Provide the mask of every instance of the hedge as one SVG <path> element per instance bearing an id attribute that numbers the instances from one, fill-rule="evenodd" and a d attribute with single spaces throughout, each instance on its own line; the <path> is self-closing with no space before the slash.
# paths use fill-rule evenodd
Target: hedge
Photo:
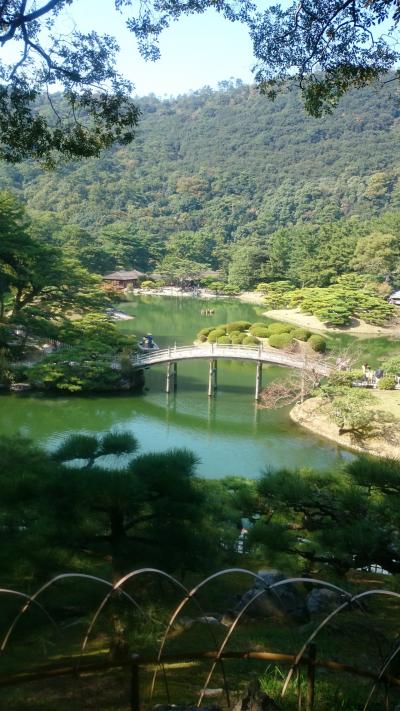
<path id="1" fill-rule="evenodd" d="M 198 333 L 198 337 L 201 334 L 208 336 L 211 331 L 214 330 L 215 330 L 215 326 L 209 326 L 211 327 L 206 327 L 201 329 Z"/>
<path id="2" fill-rule="evenodd" d="M 289 347 L 293 344 L 294 340 L 290 333 L 277 333 L 270 336 L 269 341 L 269 345 L 275 348 L 285 348 Z"/>
<path id="3" fill-rule="evenodd" d="M 386 390 L 394 390 L 396 385 L 396 380 L 395 376 L 387 375 L 382 377 L 382 378 L 378 380 L 378 385 L 379 389 Z"/>
<path id="4" fill-rule="evenodd" d="M 233 336 L 232 333 L 230 337 L 232 345 L 239 345 L 243 343 L 244 339 L 249 337 L 244 334 L 237 335 Z"/>
<path id="5" fill-rule="evenodd" d="M 270 324 L 268 327 L 271 335 L 279 334 L 288 333 L 292 332 L 296 327 L 292 324 L 284 323 L 277 322 L 277 323 Z"/>
<path id="6" fill-rule="evenodd" d="M 316 352 L 320 353 L 324 353 L 325 352 L 327 347 L 327 343 L 325 339 L 321 336 L 314 334 L 308 340 L 308 342 L 313 350 Z"/>
<path id="7" fill-rule="evenodd" d="M 270 335 L 270 331 L 268 327 L 262 326 L 255 327 L 253 326 L 250 330 L 251 334 L 260 338 L 268 338 Z"/>
<path id="8" fill-rule="evenodd" d="M 312 333 L 306 329 L 301 327 L 299 328 L 295 328 L 291 333 L 292 337 L 296 339 L 297 340 L 303 341 L 307 341 L 310 337 Z"/>
<path id="9" fill-rule="evenodd" d="M 254 336 L 250 335 L 243 337 L 243 342 L 242 340 L 243 345 L 255 345 L 259 344 L 259 339 Z"/>
<path id="10" fill-rule="evenodd" d="M 267 328 L 270 326 L 266 323 L 260 322 L 256 322 L 252 324 L 249 330 L 251 335 L 252 333 L 253 335 L 253 329 L 263 328 Z"/>
<path id="11" fill-rule="evenodd" d="M 222 329 L 217 328 L 212 330 L 211 331 L 208 336 L 207 340 L 211 343 L 216 342 L 219 337 L 226 335 L 225 331 Z"/>
<path id="12" fill-rule="evenodd" d="M 231 331 L 229 334 L 231 338 L 238 337 L 240 337 L 243 338 L 245 334 L 246 335 L 244 332 L 236 331 Z"/>
<path id="13" fill-rule="evenodd" d="M 251 325 L 251 323 L 247 321 L 236 321 L 234 322 L 228 323 L 226 326 L 226 331 L 229 333 L 233 331 L 237 331 L 241 332 L 245 331 L 249 329 Z"/>

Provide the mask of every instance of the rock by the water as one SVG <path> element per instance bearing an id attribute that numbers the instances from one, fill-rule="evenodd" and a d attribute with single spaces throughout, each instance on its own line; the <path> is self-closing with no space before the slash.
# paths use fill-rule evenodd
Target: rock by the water
<path id="1" fill-rule="evenodd" d="M 310 615 L 329 613 L 333 611 L 346 601 L 346 596 L 337 591 L 326 588 L 314 588 L 307 597 L 307 608 Z"/>
<path id="2" fill-rule="evenodd" d="M 271 590 L 267 590 L 262 594 L 260 594 L 264 586 L 266 587 L 278 582 L 285 580 L 285 576 L 278 571 L 274 570 L 268 571 L 260 571 L 259 576 L 262 580 L 256 579 L 252 588 L 243 595 L 233 610 L 236 616 L 254 597 L 254 602 L 251 603 L 244 614 L 249 618 L 255 617 L 260 618 L 270 617 L 282 620 L 290 620 L 301 624 L 309 621 L 309 613 L 307 607 L 305 594 L 294 584 L 285 584 Z"/>
<path id="3" fill-rule="evenodd" d="M 275 569 L 271 569 L 267 570 L 261 570 L 257 572 L 257 578 L 254 579 L 253 587 L 259 589 L 267 585 L 271 585 L 284 579 L 289 576 L 284 576 L 281 572 Z"/>
<path id="4" fill-rule="evenodd" d="M 217 617 L 209 615 L 208 615 L 197 618 L 195 621 L 204 624 L 208 624 L 217 625 L 221 624 L 220 620 Z"/>

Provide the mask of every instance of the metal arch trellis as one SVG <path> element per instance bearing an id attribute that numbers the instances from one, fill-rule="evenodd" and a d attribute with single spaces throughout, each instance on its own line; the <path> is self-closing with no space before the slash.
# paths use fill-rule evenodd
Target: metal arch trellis
<path id="1" fill-rule="evenodd" d="M 296 655 L 286 676 L 280 696 L 285 695 L 294 671 L 301 663 L 307 648 L 325 626 L 339 613 L 352 605 L 357 605 L 362 612 L 367 614 L 361 603 L 364 598 L 381 595 L 400 599 L 400 593 L 388 590 L 372 589 L 354 595 L 334 584 L 316 578 L 300 577 L 289 577 L 267 585 L 262 576 L 245 568 L 231 568 L 219 571 L 207 577 L 189 591 L 186 587 L 170 574 L 155 568 L 147 567 L 132 571 L 114 583 L 96 576 L 80 573 L 67 573 L 56 576 L 42 586 L 32 595 L 0 587 L 0 595 L 11 595 L 23 599 L 23 605 L 14 618 L 1 643 L 0 650 L 4 651 L 13 632 L 22 615 L 34 604 L 38 607 L 59 632 L 61 631 L 55 620 L 37 598 L 45 591 L 61 580 L 72 579 L 84 579 L 94 583 L 108 586 L 109 590 L 96 609 L 91 619 L 82 642 L 77 672 L 90 636 L 101 613 L 113 594 L 118 591 L 146 618 L 146 613 L 133 597 L 122 588 L 128 581 L 146 574 L 160 575 L 171 581 L 184 595 L 170 617 L 162 637 L 155 662 L 156 666 L 151 684 L 150 701 L 154 692 L 158 669 L 162 668 L 167 699 L 170 703 L 170 696 L 168 682 L 163 661 L 164 649 L 171 629 L 178 616 L 188 602 L 193 601 L 204 616 L 204 610 L 196 598 L 198 591 L 220 577 L 233 574 L 243 574 L 251 577 L 261 583 L 261 587 L 239 611 L 213 657 L 211 665 L 196 705 L 200 706 L 217 664 L 220 664 L 224 682 L 224 688 L 228 705 L 230 704 L 229 693 L 223 661 L 224 651 L 240 620 L 251 605 L 260 597 L 267 592 L 278 594 L 280 586 L 304 583 L 331 589 L 345 596 L 345 601 L 324 617 L 309 636 Z M 378 684 L 382 679 L 393 661 L 400 652 L 400 644 L 397 644 L 394 650 L 386 656 L 377 674 L 372 677 L 374 681 L 362 711 L 366 711 Z M 217 648 L 217 640 L 210 625 L 206 625 Z"/>
<path id="2" fill-rule="evenodd" d="M 260 592 L 254 596 L 242 609 L 238 614 L 228 631 L 217 653 L 217 658 L 212 664 L 199 698 L 198 703 L 198 707 L 200 705 L 213 673 L 215 669 L 216 664 L 221 658 L 222 653 L 228 641 L 245 611 L 259 597 L 269 590 L 276 593 L 275 589 L 286 583 L 312 582 L 325 587 L 329 587 L 347 596 L 351 597 L 350 593 L 335 585 L 311 578 L 289 578 L 274 584 L 266 585 L 263 577 L 253 571 L 243 568 L 230 568 L 213 574 L 202 581 L 190 591 L 189 595 L 181 601 L 173 613 L 168 624 L 163 638 L 160 645 L 157 659 L 160 664 L 162 653 L 170 630 L 178 615 L 189 600 L 194 598 L 199 590 L 217 578 L 227 575 L 240 573 L 248 575 L 262 584 L 262 588 Z M 154 691 L 157 672 L 157 668 L 154 672 L 151 688 L 150 698 L 152 698 Z"/>
<path id="3" fill-rule="evenodd" d="M 4 651 L 13 632 L 18 622 L 21 618 L 29 609 L 32 602 L 38 605 L 58 629 L 59 629 L 55 622 L 43 606 L 38 603 L 37 599 L 43 592 L 51 587 L 57 582 L 61 580 L 72 579 L 85 579 L 108 586 L 110 590 L 101 602 L 92 618 L 81 646 L 80 661 L 87 644 L 90 635 L 99 616 L 114 592 L 119 591 L 128 599 L 144 617 L 146 614 L 133 597 L 124 591 L 122 587 L 128 580 L 143 574 L 153 573 L 164 576 L 187 594 L 188 594 L 188 589 L 172 576 L 165 572 L 158 569 L 148 567 L 133 571 L 124 576 L 114 584 L 100 577 L 87 574 L 77 573 L 67 573 L 56 576 L 42 586 L 31 596 L 16 591 L 0 590 L 0 592 L 9 593 L 22 597 L 26 602 L 14 618 L 11 624 L 7 630 L 0 647 L 0 651 Z M 229 704 L 229 696 L 223 660 L 221 658 L 220 663 L 224 681 L 224 686 Z M 170 698 L 168 683 L 163 664 L 160 662 L 163 674 L 167 697 Z M 198 601 L 195 602 L 203 616 L 204 612 Z M 210 633 L 216 645 L 216 638 L 211 628 Z"/>
<path id="4" fill-rule="evenodd" d="M 288 673 L 283 686 L 281 696 L 284 696 L 288 686 L 289 682 L 294 670 L 298 665 L 304 654 L 308 645 L 316 638 L 319 633 L 336 615 L 347 607 L 354 603 L 359 604 L 359 600 L 368 596 L 377 595 L 385 595 L 400 598 L 400 594 L 392 591 L 382 590 L 377 589 L 363 592 L 352 596 L 345 602 L 340 605 L 327 615 L 307 639 L 297 655 L 293 664 Z M 388 665 L 387 663 L 380 675 L 381 677 Z M 365 709 L 368 706 L 369 700 L 368 698 Z"/>
<path id="5" fill-rule="evenodd" d="M 27 599 L 27 602 L 16 615 L 11 624 L 7 630 L 0 647 L 0 651 L 4 651 L 7 645 L 12 633 L 21 617 L 29 610 L 30 605 L 32 602 L 39 605 L 52 620 L 51 617 L 44 607 L 37 602 L 37 598 L 47 589 L 60 580 L 71 579 L 85 579 L 103 584 L 112 588 L 112 583 L 102 578 L 88 574 L 76 573 L 64 573 L 56 576 L 42 586 L 31 596 L 17 593 Z M 128 593 L 123 592 L 124 596 L 128 599 L 140 610 L 140 608 L 134 599 L 133 599 Z"/>
<path id="6" fill-rule="evenodd" d="M 89 626 L 81 648 L 81 654 L 83 654 L 85 648 L 89 637 L 98 618 L 101 612 L 114 591 L 119 589 L 129 580 L 140 575 L 151 573 L 157 574 L 167 578 L 186 594 L 182 601 L 182 608 L 188 598 L 189 593 L 188 589 L 174 577 L 167 573 L 158 569 L 147 567 L 130 572 L 114 584 L 112 588 L 99 605 L 91 621 Z M 224 681 L 224 688 L 227 698 L 228 705 L 230 703 L 225 671 L 222 659 L 220 660 L 221 669 Z M 170 701 L 168 684 L 161 658 L 157 660 L 163 671 L 164 679 L 168 701 Z M 203 616 L 204 610 L 196 599 L 195 603 Z M 216 637 L 210 628 L 210 633 L 216 645 Z M 153 692 L 153 687 L 152 685 L 151 696 Z M 167 629 L 171 628 L 167 626 Z"/>
<path id="7" fill-rule="evenodd" d="M 267 592 L 271 591 L 276 593 L 276 589 L 286 584 L 307 583 L 311 583 L 331 588 L 351 598 L 351 594 L 336 585 L 312 578 L 288 578 L 266 586 L 264 579 L 260 575 L 247 571 L 239 569 L 242 572 L 248 572 L 255 578 L 261 581 L 263 585 L 262 589 L 251 598 L 243 607 L 239 612 L 229 629 L 223 641 L 218 650 L 216 659 L 212 663 L 211 667 L 202 690 L 197 703 L 199 707 L 203 698 L 216 666 L 216 662 L 220 659 L 225 647 L 241 618 L 250 606 L 260 597 Z M 238 569 L 230 569 L 227 571 L 222 571 L 210 577 L 206 582 L 220 575 L 232 572 L 238 572 Z M 297 663 L 290 669 L 293 671 Z M 305 644 L 306 649 L 308 643 Z"/>
<path id="8" fill-rule="evenodd" d="M 135 599 L 120 587 L 126 580 L 133 576 L 143 572 L 158 572 L 174 580 L 171 576 L 155 569 L 148 568 L 142 570 L 134 571 L 121 579 L 114 584 L 102 578 L 88 574 L 78 573 L 67 573 L 56 576 L 42 586 L 31 596 L 15 591 L 10 591 L 5 589 L 0 591 L 14 594 L 24 598 L 26 602 L 15 617 L 7 630 L 0 647 L 0 652 L 4 651 L 15 628 L 22 615 L 28 611 L 32 602 L 38 605 L 55 625 L 58 630 L 60 630 L 53 619 L 42 605 L 37 602 L 37 598 L 46 590 L 53 586 L 57 581 L 69 579 L 83 579 L 102 584 L 110 588 L 109 592 L 96 611 L 95 615 L 90 624 L 83 642 L 77 667 L 79 670 L 79 665 L 90 634 L 99 615 L 114 592 L 119 589 L 123 596 L 130 601 L 141 614 L 146 617 L 146 614 L 138 604 Z M 164 680 L 168 699 L 169 695 L 168 681 L 164 672 Z M 178 581 L 174 581 L 184 589 Z"/>
<path id="9" fill-rule="evenodd" d="M 262 577 L 250 570 L 243 568 L 233 568 L 217 572 L 206 578 L 197 585 L 183 598 L 175 609 L 167 625 L 165 632 L 161 641 L 157 657 L 158 663 L 161 663 L 162 654 L 170 631 L 177 617 L 187 603 L 191 600 L 195 600 L 195 596 L 199 590 L 210 582 L 221 576 L 234 573 L 242 573 L 258 579 L 262 582 L 264 582 Z M 152 699 L 154 691 L 157 674 L 157 669 L 155 669 L 153 676 L 150 693 L 150 700 Z M 229 697 L 229 693 L 226 687 L 227 700 Z M 221 662 L 221 656 L 219 655 L 218 661 Z M 204 695 L 204 688 L 201 697 Z M 201 698 L 198 703 L 198 706 L 201 702 Z M 215 636 L 213 634 L 215 643 Z"/>
<path id="10" fill-rule="evenodd" d="M 43 605 L 40 604 L 34 597 L 16 590 L 4 588 L 0 588 L 0 595 L 9 595 L 17 597 L 24 599 L 25 603 L 18 614 L 17 617 L 21 616 L 29 607 L 31 603 L 34 603 L 44 614 L 55 628 L 61 635 L 61 630 L 52 616 L 48 612 Z M 11 628 L 8 629 L 0 647 L 0 652 L 3 652 L 5 648 L 15 622 L 16 617 L 12 624 Z"/>

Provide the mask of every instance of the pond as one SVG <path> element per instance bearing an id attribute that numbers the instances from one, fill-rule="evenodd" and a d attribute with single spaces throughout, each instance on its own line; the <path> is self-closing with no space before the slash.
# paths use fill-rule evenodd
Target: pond
<path id="1" fill-rule="evenodd" d="M 255 364 L 224 360 L 218 364 L 218 390 L 214 399 L 207 398 L 208 362 L 199 360 L 178 364 L 178 388 L 176 394 L 165 395 L 165 365 L 145 370 L 146 388 L 142 395 L 55 396 L 31 395 L 3 395 L 0 401 L 0 434 L 12 435 L 18 432 L 51 449 L 69 433 L 77 432 L 98 433 L 112 429 L 130 431 L 139 439 L 141 452 L 184 447 L 191 449 L 199 458 L 198 473 L 205 477 L 218 478 L 227 475 L 258 476 L 262 470 L 286 467 L 312 467 L 322 470 L 349 459 L 352 454 L 321 438 L 315 436 L 291 422 L 286 408 L 275 411 L 260 410 L 254 403 Z M 160 347 L 191 344 L 199 328 L 240 319 L 259 321 L 262 308 L 230 299 L 221 299 L 205 302 L 199 299 L 143 296 L 121 306 L 123 310 L 135 316 L 134 320 L 121 322 L 120 329 L 140 335 L 150 332 Z M 263 385 L 272 379 L 286 377 L 289 370 L 274 366 L 263 366 Z M 213 316 L 202 316 L 200 312 L 205 308 L 215 309 Z"/>

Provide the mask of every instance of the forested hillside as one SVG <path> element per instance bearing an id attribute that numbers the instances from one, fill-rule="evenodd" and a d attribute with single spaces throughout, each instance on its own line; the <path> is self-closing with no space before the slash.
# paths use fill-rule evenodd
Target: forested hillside
<path id="1" fill-rule="evenodd" d="M 331 116 L 318 120 L 306 115 L 295 93 L 288 93 L 271 103 L 254 89 L 238 83 L 225 84 L 218 93 L 207 88 L 166 102 L 151 96 L 140 100 L 142 117 L 136 140 L 131 146 L 109 150 L 103 157 L 66 165 L 53 172 L 45 172 L 30 164 L 12 167 L 3 164 L 0 168 L 0 184 L 13 190 L 24 200 L 37 220 L 37 229 L 45 239 L 55 239 L 75 245 L 85 266 L 100 272 L 122 266 L 134 266 L 147 270 L 159 264 L 166 254 L 188 258 L 213 268 L 227 268 L 235 251 L 245 243 L 263 251 L 261 278 L 271 276 L 265 263 L 271 257 L 265 254 L 270 234 L 296 224 L 296 230 L 285 231 L 276 242 L 288 242 L 302 224 L 322 225 L 342 220 L 340 241 L 354 229 L 354 215 L 363 221 L 400 209 L 400 105 L 389 95 L 392 85 L 385 91 L 370 88 L 349 94 Z"/>

